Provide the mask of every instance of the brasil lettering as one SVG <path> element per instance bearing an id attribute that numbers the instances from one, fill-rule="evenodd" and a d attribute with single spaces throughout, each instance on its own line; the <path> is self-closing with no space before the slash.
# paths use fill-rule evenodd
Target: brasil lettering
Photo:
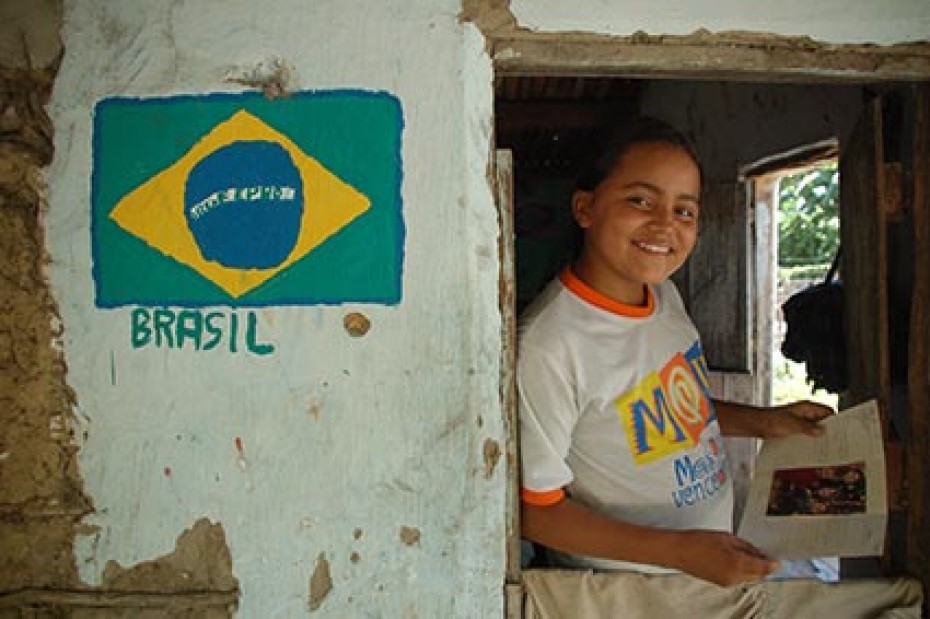
<path id="1" fill-rule="evenodd" d="M 233 353 L 242 351 L 261 356 L 275 352 L 274 344 L 259 341 L 257 330 L 258 322 L 255 312 L 249 311 L 243 321 L 237 312 L 182 310 L 137 308 L 132 311 L 131 330 L 131 342 L 134 349 L 152 346 L 158 348 L 183 349 L 191 346 L 194 350 L 209 351 L 223 346 Z"/>
<path id="2" fill-rule="evenodd" d="M 620 397 L 615 403 L 621 424 L 625 428 L 634 462 L 641 465 L 669 456 L 698 444 L 702 432 L 707 425 L 716 418 L 710 395 L 706 362 L 698 340 L 686 352 L 676 354 L 660 371 L 650 373 L 635 387 Z"/>

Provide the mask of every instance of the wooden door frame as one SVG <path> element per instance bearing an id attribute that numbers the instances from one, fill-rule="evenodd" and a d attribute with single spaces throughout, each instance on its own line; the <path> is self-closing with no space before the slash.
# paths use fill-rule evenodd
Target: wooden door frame
<path id="1" fill-rule="evenodd" d="M 911 309 L 908 390 L 910 409 L 906 463 L 909 480 L 907 491 L 908 506 L 908 569 L 923 581 L 925 593 L 925 615 L 930 609 L 927 597 L 930 592 L 930 500 L 928 488 L 928 459 L 930 455 L 930 417 L 927 413 L 930 402 L 930 290 L 930 85 L 923 84 L 918 88 L 914 143 L 914 168 L 924 170 L 924 174 L 915 174 L 913 202 L 914 250 L 914 280 Z"/>
<path id="2" fill-rule="evenodd" d="M 518 74 L 622 76 L 628 78 L 723 79 L 727 81 L 757 81 L 772 83 L 872 84 L 882 82 L 930 82 L 930 42 L 908 43 L 884 46 L 860 44 L 826 44 L 801 36 L 787 36 L 764 33 L 727 32 L 713 33 L 701 30 L 690 35 L 649 35 L 641 33 L 625 36 L 572 32 L 563 33 L 537 32 L 519 26 L 509 7 L 509 0 L 464 0 L 460 20 L 475 23 L 484 35 L 496 75 Z"/>
<path id="3" fill-rule="evenodd" d="M 825 44 L 803 37 L 791 37 L 762 33 L 710 33 L 702 31 L 683 36 L 635 34 L 631 36 L 613 36 L 585 33 L 539 33 L 519 26 L 509 7 L 509 0 L 463 0 L 461 21 L 474 23 L 484 35 L 495 75 L 612 76 L 627 78 L 670 78 L 682 80 L 719 80 L 776 83 L 805 83 L 829 85 L 907 82 L 930 84 L 930 42 L 883 46 L 852 44 Z M 924 436 L 910 442 L 908 458 L 910 476 L 925 481 L 930 439 Z M 930 555 L 922 551 L 909 561 L 909 569 L 930 591 Z M 911 487 L 909 509 L 922 524 L 930 507 L 930 495 Z M 926 290 L 930 267 L 915 260 L 915 292 Z M 922 215 L 917 220 L 920 240 L 914 254 L 926 255 L 926 217 Z M 912 426 L 927 430 L 926 420 L 915 423 L 919 412 L 912 398 L 910 413 Z M 925 178 L 917 189 L 921 204 L 915 204 L 915 209 L 925 208 L 927 191 Z M 912 328 L 922 333 L 930 332 L 926 315 L 920 324 L 915 311 Z M 512 353 L 514 332 L 505 335 L 505 358 Z M 918 165 L 930 166 L 925 154 L 918 159 Z M 515 324 L 512 316 L 504 316 L 505 324 Z M 512 398 L 503 405 L 512 408 L 516 405 Z M 911 358 L 926 352 L 915 351 L 912 345 Z M 508 580 L 512 585 L 514 574 L 508 569 Z M 924 102 L 930 86 L 923 86 Z M 518 462 L 518 454 L 512 453 L 507 456 Z M 509 613 L 520 612 L 509 603 Z M 511 566 L 518 558 L 511 557 L 507 560 Z M 516 468 L 511 484 L 516 485 Z M 919 385 L 911 385 L 912 393 Z M 927 534 L 918 532 L 922 540 Z"/>

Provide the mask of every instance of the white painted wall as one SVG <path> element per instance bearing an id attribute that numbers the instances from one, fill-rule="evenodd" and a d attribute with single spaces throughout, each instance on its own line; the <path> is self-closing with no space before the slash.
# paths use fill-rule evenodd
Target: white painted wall
<path id="1" fill-rule="evenodd" d="M 511 8 L 521 26 L 540 31 L 576 31 L 623 35 L 630 35 L 639 31 L 655 35 L 686 35 L 703 28 L 712 32 L 733 31 L 757 31 L 783 35 L 806 36 L 827 43 L 873 43 L 885 45 L 894 43 L 930 40 L 930 4 L 925 0 L 784 0 L 777 2 L 758 0 L 705 0 L 701 2 L 683 2 L 679 0 L 656 0 L 646 3 L 635 0 L 579 0 L 572 2 L 557 0 L 512 0 Z"/>
<path id="2" fill-rule="evenodd" d="M 486 480 L 481 452 L 486 438 L 504 442 L 498 397 L 500 340 L 497 295 L 497 220 L 486 178 L 492 117 L 491 68 L 480 34 L 458 21 L 459 0 L 323 1 L 174 0 L 170 2 L 65 0 L 64 59 L 50 107 L 56 132 L 56 158 L 48 173 L 50 204 L 46 220 L 51 280 L 63 324 L 63 344 L 81 426 L 79 466 L 95 511 L 85 522 L 100 529 L 79 539 L 76 558 L 83 580 L 96 585 L 108 560 L 129 566 L 170 552 L 179 534 L 204 515 L 223 525 L 242 590 L 240 617 L 289 617 L 307 614 L 308 581 L 320 552 L 332 566 L 333 587 L 318 616 L 492 617 L 501 615 L 505 532 L 503 461 Z M 94 307 L 89 218 L 93 105 L 104 97 L 239 92 L 227 79 L 276 60 L 293 67 L 291 89 L 359 88 L 391 92 L 403 105 L 403 209 L 406 231 L 402 302 L 396 308 L 370 305 L 267 308 L 260 312 L 260 330 L 278 349 L 267 357 L 130 347 L 129 309 L 99 310 Z M 748 10 L 742 2 L 720 0 L 685 10 L 679 4 L 588 1 L 583 4 L 514 0 L 513 9 L 522 25 L 542 30 L 673 33 L 739 28 L 810 36 L 827 41 L 885 43 L 923 38 L 930 29 L 925 1 L 767 4 Z M 348 311 L 363 311 L 373 322 L 367 337 L 351 339 L 341 325 Z M 420 529 L 420 545 L 407 546 L 398 539 L 402 525 Z"/>
<path id="3" fill-rule="evenodd" d="M 83 580 L 96 585 L 108 560 L 127 566 L 171 552 L 177 536 L 203 515 L 223 524 L 242 591 L 239 617 L 293 617 L 307 614 L 308 583 L 318 555 L 323 552 L 332 569 L 333 589 L 316 615 L 347 617 L 493 617 L 501 614 L 504 553 L 504 465 L 485 478 L 481 449 L 488 438 L 504 443 L 499 398 L 500 321 L 497 302 L 497 218 L 485 176 L 491 119 L 491 69 L 481 36 L 457 20 L 459 0 L 324 1 L 175 0 L 171 2 L 65 0 L 64 59 L 50 107 L 56 132 L 56 158 L 48 173 L 50 204 L 46 222 L 51 263 L 50 276 L 64 326 L 63 344 L 81 426 L 80 471 L 96 510 L 86 520 L 98 533 L 79 537 L 76 560 Z M 240 91 L 224 79 L 277 59 L 293 67 L 292 89 L 356 88 L 388 91 L 400 99 L 404 114 L 402 195 L 406 235 L 402 301 L 395 307 L 369 305 L 266 308 L 260 311 L 259 331 L 278 348 L 266 357 L 130 347 L 130 308 L 96 310 L 91 275 L 90 216 L 92 108 L 100 98 Z M 364 312 L 373 325 L 366 337 L 350 339 L 341 323 L 349 311 Z M 420 544 L 408 547 L 398 537 L 402 525 L 420 529 Z M 244 458 L 236 452 L 236 436 L 241 438 Z"/>

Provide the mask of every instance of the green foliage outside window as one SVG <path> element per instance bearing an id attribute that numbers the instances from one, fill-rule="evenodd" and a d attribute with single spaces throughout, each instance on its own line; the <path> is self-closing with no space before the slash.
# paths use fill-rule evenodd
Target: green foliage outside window
<path id="1" fill-rule="evenodd" d="M 808 279 L 820 277 L 826 272 L 836 253 L 839 243 L 839 171 L 834 163 L 824 167 L 809 170 L 780 178 L 779 185 L 778 229 L 779 233 L 778 254 L 778 265 L 785 279 Z"/>
<path id="2" fill-rule="evenodd" d="M 778 261 L 779 281 L 804 280 L 795 285 L 802 286 L 823 278 L 829 269 L 839 247 L 839 172 L 834 162 L 826 166 L 786 176 L 779 179 L 778 226 Z M 816 390 L 806 381 L 804 365 L 785 358 L 779 350 L 780 343 L 776 343 L 773 362 L 773 404 L 781 404 L 809 398 L 836 408 L 838 404 L 837 396 L 824 390 Z"/>

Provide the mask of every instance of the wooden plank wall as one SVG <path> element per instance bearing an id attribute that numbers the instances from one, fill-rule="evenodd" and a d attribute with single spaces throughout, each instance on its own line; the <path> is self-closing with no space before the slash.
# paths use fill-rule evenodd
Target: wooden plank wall
<path id="1" fill-rule="evenodd" d="M 887 257 L 884 210 L 882 206 L 882 175 L 881 100 L 875 99 L 867 105 L 845 148 L 840 161 L 840 184 L 841 205 L 840 234 L 843 251 L 841 272 L 846 294 L 846 326 L 848 353 L 849 388 L 842 405 L 851 406 L 876 397 L 884 417 L 889 403 L 890 381 L 887 326 L 888 321 L 886 265 Z"/>
<path id="2" fill-rule="evenodd" d="M 902 445 L 896 440 L 890 442 L 889 421 L 892 403 L 888 284 L 888 198 L 900 195 L 895 191 L 887 192 L 885 184 L 888 179 L 884 162 L 883 116 L 882 99 L 877 97 L 865 105 L 857 124 L 843 148 L 840 160 L 840 233 L 842 249 L 840 272 L 845 294 L 845 326 L 847 349 L 848 390 L 840 396 L 840 408 L 846 408 L 871 399 L 877 399 L 884 441 L 889 510 L 901 510 L 900 497 L 903 480 Z M 888 573 L 895 570 L 897 542 L 903 534 L 891 520 L 880 569 Z M 869 561 L 844 560 L 842 570 L 868 570 Z"/>
<path id="3" fill-rule="evenodd" d="M 928 470 L 930 461 L 930 339 L 930 86 L 924 84 L 918 90 L 915 124 L 913 216 L 914 234 L 914 286 L 912 296 L 908 382 L 908 396 L 910 402 L 907 457 L 908 491 L 908 528 L 907 553 L 908 571 L 922 580 L 926 597 L 930 592 L 930 494 Z"/>
<path id="4" fill-rule="evenodd" d="M 675 278 L 687 306 L 700 333 L 708 363 L 712 369 L 733 372 L 749 372 L 751 368 L 749 350 L 747 278 L 748 274 L 748 212 L 743 198 L 737 193 L 740 189 L 736 182 L 709 183 L 703 192 L 698 243 L 686 265 Z"/>

